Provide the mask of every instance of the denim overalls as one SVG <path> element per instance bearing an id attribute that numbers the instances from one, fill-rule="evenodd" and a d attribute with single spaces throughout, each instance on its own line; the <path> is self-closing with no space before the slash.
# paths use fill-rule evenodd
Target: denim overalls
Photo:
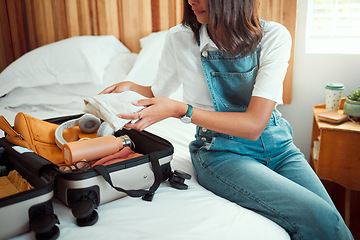
<path id="1" fill-rule="evenodd" d="M 201 185 L 218 195 L 269 218 L 281 226 L 288 232 L 292 239 L 314 240 L 319 239 L 353 239 L 351 234 L 321 183 L 298 148 L 293 144 L 291 127 L 286 120 L 282 118 L 280 112 L 275 109 L 264 131 L 258 140 L 254 141 L 216 132 L 197 126 L 196 139 L 190 143 L 190 152 L 197 179 Z M 217 51 L 208 51 L 200 53 L 203 69 L 213 102 L 215 111 L 228 112 L 245 112 L 249 103 L 257 74 L 260 50 L 260 45 L 254 55 L 232 57 Z"/>

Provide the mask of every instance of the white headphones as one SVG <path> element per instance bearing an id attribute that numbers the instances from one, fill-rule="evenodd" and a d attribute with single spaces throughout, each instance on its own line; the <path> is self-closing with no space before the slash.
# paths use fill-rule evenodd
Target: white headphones
<path id="1" fill-rule="evenodd" d="M 101 120 L 93 115 L 89 114 L 84 114 L 84 115 L 77 119 L 70 120 L 63 123 L 56 129 L 55 134 L 55 141 L 57 145 L 62 150 L 62 146 L 67 142 L 63 137 L 63 131 L 67 129 L 75 126 L 79 126 L 80 130 L 85 133 L 93 133 L 97 131 L 97 137 L 112 135 L 114 134 L 114 130 L 111 128 L 109 124 L 105 122 L 101 123 Z"/>

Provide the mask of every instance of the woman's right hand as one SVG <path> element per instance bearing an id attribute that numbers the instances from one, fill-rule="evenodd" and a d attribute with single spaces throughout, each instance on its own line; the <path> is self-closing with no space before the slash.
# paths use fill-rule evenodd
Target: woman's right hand
<path id="1" fill-rule="evenodd" d="M 123 81 L 125 82 L 120 82 L 110 86 L 106 88 L 98 94 L 120 93 L 129 90 L 130 90 L 130 88 L 133 83 L 129 81 Z"/>

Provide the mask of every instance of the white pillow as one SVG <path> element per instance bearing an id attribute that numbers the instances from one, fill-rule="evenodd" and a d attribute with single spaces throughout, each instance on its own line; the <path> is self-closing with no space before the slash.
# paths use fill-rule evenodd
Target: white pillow
<path id="1" fill-rule="evenodd" d="M 153 33 L 139 40 L 142 48 L 139 54 L 133 67 L 126 78 L 128 80 L 144 86 L 151 86 L 156 76 L 158 69 L 166 37 L 167 31 L 162 31 Z M 180 101 L 182 100 L 183 92 L 182 85 L 178 90 L 170 95 L 170 98 Z"/>
<path id="2" fill-rule="evenodd" d="M 78 104 L 83 105 L 83 99 L 97 94 L 107 87 L 118 82 L 123 81 L 135 62 L 137 54 L 129 52 L 122 52 L 113 57 L 110 61 L 109 65 L 105 68 L 104 79 L 103 83 L 86 83 L 64 84 L 66 85 L 57 84 L 33 87 L 19 87 L 11 91 L 5 96 L 0 98 L 0 107 L 7 108 L 15 108 L 24 105 L 32 106 L 35 111 L 38 105 L 50 105 L 55 106 L 78 103 Z"/>
<path id="3" fill-rule="evenodd" d="M 158 69 L 158 65 L 160 60 L 164 44 L 166 35 L 168 31 L 162 31 L 153 33 L 139 40 L 142 48 L 139 54 L 133 67 L 126 78 L 128 80 L 136 83 L 141 85 L 150 86 L 153 82 Z"/>
<path id="4" fill-rule="evenodd" d="M 1 97 L 17 87 L 33 87 L 57 84 L 95 83 L 101 84 L 103 80 L 104 70 L 109 63 L 110 59 L 120 52 L 130 52 L 115 36 L 109 35 L 107 36 L 82 36 L 69 38 L 37 48 L 25 54 L 8 66 L 0 75 L 0 95 Z"/>
<path id="5" fill-rule="evenodd" d="M 108 66 L 106 67 L 103 79 L 105 85 L 106 84 L 111 85 L 123 80 L 128 74 L 134 65 L 137 58 L 138 54 L 130 52 L 122 52 L 113 57 L 110 62 Z"/>

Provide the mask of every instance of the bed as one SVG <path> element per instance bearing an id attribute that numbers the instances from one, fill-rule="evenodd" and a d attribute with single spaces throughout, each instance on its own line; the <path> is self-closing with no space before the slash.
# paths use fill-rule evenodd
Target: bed
<path id="1" fill-rule="evenodd" d="M 194 175 L 188 149 L 188 145 L 195 133 L 195 126 L 191 124 L 183 124 L 177 119 L 168 119 L 151 126 L 147 130 L 170 141 L 174 147 L 173 159 L 171 163 L 172 169 L 187 172 L 193 176 L 192 180 L 187 180 L 188 190 L 182 191 L 170 187 L 167 181 L 161 184 L 152 202 L 147 202 L 137 198 L 126 197 L 98 206 L 99 221 L 91 227 L 78 227 L 70 210 L 57 199 L 53 199 L 54 210 L 60 221 L 60 239 L 155 239 L 226 239 L 281 240 L 290 239 L 286 231 L 276 224 L 258 214 L 219 197 L 208 191 L 198 184 Z M 12 124 L 17 113 L 21 111 L 35 117 L 42 119 L 81 113 L 84 106 L 83 99 L 96 94 L 108 86 L 119 81 L 129 80 L 149 86 L 154 79 L 164 40 L 167 31 L 160 31 L 140 39 L 141 49 L 140 53 L 133 53 L 113 35 L 73 37 L 40 47 L 24 55 L 6 68 L 0 75 L 0 113 Z M 34 232 L 28 232 L 12 239 L 34 239 Z M 181 89 L 170 97 L 181 101 Z"/>

